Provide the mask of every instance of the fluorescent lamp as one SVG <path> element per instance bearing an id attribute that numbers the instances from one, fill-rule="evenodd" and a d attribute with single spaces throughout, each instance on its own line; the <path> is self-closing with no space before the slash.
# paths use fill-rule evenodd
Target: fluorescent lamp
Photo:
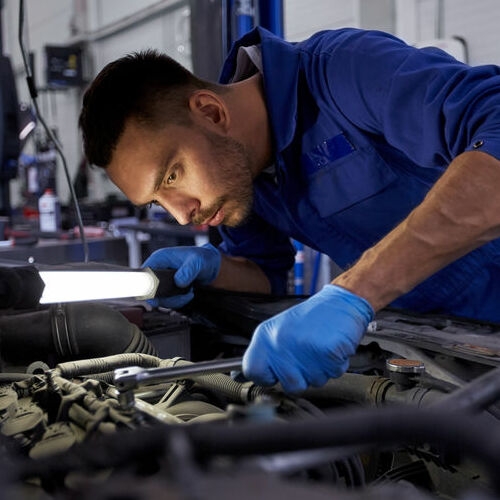
<path id="1" fill-rule="evenodd" d="M 140 270 L 120 271 L 78 271 L 67 270 L 39 271 L 39 274 L 45 285 L 39 303 L 43 304 L 63 302 L 71 302 L 132 297 L 142 300 L 154 297 L 159 284 L 159 278 L 148 268 Z"/>

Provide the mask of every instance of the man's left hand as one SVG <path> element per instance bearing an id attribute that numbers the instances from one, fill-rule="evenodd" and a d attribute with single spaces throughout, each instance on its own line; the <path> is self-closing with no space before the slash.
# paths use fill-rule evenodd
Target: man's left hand
<path id="1" fill-rule="evenodd" d="M 336 285 L 326 285 L 322 290 L 300 304 L 284 311 L 260 324 L 256 329 L 243 359 L 243 372 L 246 377 L 261 385 L 271 385 L 280 382 L 285 392 L 296 392 L 305 390 L 307 386 L 322 386 L 331 378 L 339 377 L 347 370 L 350 356 L 354 354 L 358 345 L 374 315 L 373 308 L 366 300 Z"/>

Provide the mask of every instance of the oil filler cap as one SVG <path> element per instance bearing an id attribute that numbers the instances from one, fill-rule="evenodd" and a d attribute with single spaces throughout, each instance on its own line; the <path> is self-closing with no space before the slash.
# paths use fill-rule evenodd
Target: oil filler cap
<path id="1" fill-rule="evenodd" d="M 425 371 L 425 366 L 423 362 L 419 360 L 415 360 L 400 358 L 386 359 L 386 366 L 389 378 L 396 386 L 397 390 L 404 390 L 416 386 L 421 374 Z"/>
<path id="2" fill-rule="evenodd" d="M 396 373 L 400 373 L 413 375 L 422 374 L 425 370 L 425 366 L 423 362 L 419 360 L 415 360 L 400 358 L 394 358 L 386 360 L 386 366 L 389 372 Z"/>

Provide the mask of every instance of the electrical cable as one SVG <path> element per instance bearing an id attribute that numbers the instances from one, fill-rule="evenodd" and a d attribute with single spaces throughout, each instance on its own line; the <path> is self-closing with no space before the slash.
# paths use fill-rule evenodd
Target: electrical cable
<path id="1" fill-rule="evenodd" d="M 465 386 L 455 390 L 444 397 L 433 405 L 436 408 L 451 411 L 471 413 L 476 413 L 489 407 L 500 400 L 500 368 L 497 367 L 476 378 Z M 498 418 L 499 414 L 498 409 L 493 406 L 492 409 L 493 414 Z"/>
<path id="2" fill-rule="evenodd" d="M 20 0 L 19 7 L 19 22 L 18 39 L 24 67 L 26 74 L 26 80 L 30 95 L 35 109 L 36 115 L 43 127 L 48 137 L 53 143 L 61 159 L 66 179 L 70 192 L 70 196 L 74 206 L 82 244 L 83 247 L 84 259 L 85 264 L 89 262 L 89 252 L 87 240 L 84 231 L 83 222 L 80 209 L 68 169 L 66 159 L 58 140 L 48 126 L 43 117 L 39 108 L 37 98 L 38 94 L 36 88 L 29 64 L 23 40 L 24 22 L 24 0 Z"/>

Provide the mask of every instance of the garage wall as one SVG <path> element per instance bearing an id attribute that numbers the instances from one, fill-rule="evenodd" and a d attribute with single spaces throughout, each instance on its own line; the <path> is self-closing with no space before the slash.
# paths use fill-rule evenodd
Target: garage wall
<path id="1" fill-rule="evenodd" d="M 395 33 L 410 43 L 414 43 L 438 37 L 446 38 L 460 37 L 465 41 L 468 51 L 469 63 L 473 65 L 486 64 L 500 64 L 500 31 L 497 26 L 500 18 L 500 2 L 496 0 L 477 0 L 473 2 L 465 0 L 396 0 L 396 10 L 397 20 Z"/>
<path id="2" fill-rule="evenodd" d="M 451 11 L 454 15 L 446 15 L 443 21 L 444 27 L 444 36 L 458 35 L 464 38 L 468 43 L 470 60 L 472 64 L 487 64 L 489 63 L 500 64 L 500 31 L 499 27 L 500 17 L 500 2 L 497 0 L 484 0 L 472 2 L 451 0 L 445 1 L 445 12 Z"/>
<path id="3" fill-rule="evenodd" d="M 165 51 L 190 69 L 191 63 L 188 0 L 43 0 L 25 0 L 25 25 L 30 28 L 26 29 L 25 44 L 28 51 L 33 51 L 35 55 L 35 79 L 40 90 L 38 101 L 47 124 L 55 129 L 64 151 L 69 169 L 73 177 L 82 158 L 81 141 L 77 125 L 83 89 L 72 88 L 65 90 L 51 91 L 43 90 L 46 86 L 44 52 L 44 45 L 65 45 L 75 43 L 85 44 L 86 50 L 86 72 L 90 80 L 108 62 L 129 52 L 152 47 Z M 4 52 L 11 56 L 18 79 L 18 91 L 20 100 L 28 102 L 29 98 L 18 41 L 19 1 L 11 0 L 3 8 Z M 103 199 L 110 193 L 120 194 L 101 169 L 94 169 L 91 174 L 89 190 L 95 200 Z M 57 187 L 60 198 L 65 204 L 69 199 L 69 190 L 60 160 L 57 174 Z M 22 182 L 18 180 L 11 183 L 11 199 L 14 206 L 22 202 L 21 196 Z"/>
<path id="4" fill-rule="evenodd" d="M 191 54 L 189 26 L 189 0 L 25 0 L 26 20 L 29 29 L 25 38 L 27 47 L 35 53 L 35 75 L 41 88 L 45 86 L 43 46 L 47 44 L 66 44 L 79 42 L 87 44 L 87 70 L 90 78 L 108 62 L 126 53 L 148 47 L 154 47 L 165 51 L 185 65 L 191 68 Z M 290 40 L 300 40 L 319 30 L 347 26 L 380 29 L 395 33 L 410 43 L 417 43 L 440 36 L 445 37 L 459 36 L 466 40 L 470 64 L 500 63 L 500 31 L 496 25 L 500 17 L 500 2 L 495 0 L 371 0 L 284 0 L 285 18 L 285 37 Z M 71 171 L 75 172 L 82 156 L 80 140 L 76 124 L 81 100 L 81 89 L 71 89 L 66 91 L 40 92 L 40 105 L 48 123 L 57 129 Z M 18 91 L 22 100 L 28 100 L 17 39 L 19 1 L 5 0 L 2 13 L 4 52 L 11 55 L 18 78 Z M 116 191 L 101 170 L 93 173 L 91 189 L 94 199 L 102 199 L 107 193 Z M 68 191 L 62 170 L 59 169 L 58 188 L 62 200 L 66 202 Z M 13 204 L 20 201 L 18 181 L 11 183 Z"/>
<path id="5" fill-rule="evenodd" d="M 296 41 L 304 39 L 311 35 L 315 32 L 324 29 L 340 28 L 346 26 L 357 26 L 359 23 L 359 1 L 331 0 L 316 0 L 312 1 L 296 0 L 284 0 L 285 28 L 285 38 L 292 41 Z"/>

